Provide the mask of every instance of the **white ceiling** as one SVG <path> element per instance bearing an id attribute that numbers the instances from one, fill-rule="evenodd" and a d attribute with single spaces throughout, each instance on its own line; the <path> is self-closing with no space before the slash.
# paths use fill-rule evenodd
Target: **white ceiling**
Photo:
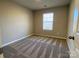
<path id="1" fill-rule="evenodd" d="M 18 2 L 17 3 L 29 8 L 33 10 L 41 9 L 48 8 L 61 6 L 68 5 L 70 2 L 70 0 L 13 0 L 14 2 Z"/>

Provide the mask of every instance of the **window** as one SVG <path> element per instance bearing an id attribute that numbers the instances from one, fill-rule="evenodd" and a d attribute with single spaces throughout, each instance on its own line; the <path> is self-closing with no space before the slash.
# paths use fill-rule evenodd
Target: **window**
<path id="1" fill-rule="evenodd" d="M 44 13 L 43 16 L 43 30 L 53 30 L 53 21 L 54 13 Z"/>

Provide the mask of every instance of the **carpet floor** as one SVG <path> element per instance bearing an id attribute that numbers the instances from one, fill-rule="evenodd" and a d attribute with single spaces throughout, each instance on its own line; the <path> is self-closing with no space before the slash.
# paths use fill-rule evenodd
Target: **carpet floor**
<path id="1" fill-rule="evenodd" d="M 70 57 L 69 52 L 69 51 L 66 40 L 53 38 L 49 37 L 35 36 L 31 36 L 29 37 L 24 39 L 9 45 L 3 48 L 4 57 L 7 58 L 69 58 Z"/>

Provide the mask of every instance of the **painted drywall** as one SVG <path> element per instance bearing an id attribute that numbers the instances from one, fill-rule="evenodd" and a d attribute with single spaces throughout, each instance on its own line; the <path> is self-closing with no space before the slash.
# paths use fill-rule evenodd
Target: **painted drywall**
<path id="1" fill-rule="evenodd" d="M 67 20 L 68 16 L 67 18 L 68 14 L 68 6 L 62 6 L 64 7 L 60 7 L 48 9 L 35 11 L 34 15 L 34 19 L 35 23 L 34 26 L 35 26 L 34 30 L 35 34 L 45 35 L 52 36 L 61 37 L 66 38 L 67 36 L 67 26 L 68 22 L 67 24 L 68 18 Z M 48 12 L 53 12 L 54 14 L 54 20 L 53 24 L 54 22 L 53 26 L 53 30 L 51 31 L 44 31 L 43 28 L 43 13 L 50 13 Z"/>
<path id="2" fill-rule="evenodd" d="M 1 47 L 2 41 L 1 30 L 1 25 L 0 27 L 0 49 Z"/>
<path id="3" fill-rule="evenodd" d="M 2 44 L 4 45 L 11 42 L 16 40 L 27 36 L 28 35 L 32 34 L 33 32 L 33 16 L 32 11 L 28 9 L 23 7 L 20 5 L 10 1 L 6 0 L 7 1 L 1 1 L 0 4 L 0 10 L 1 20 L 0 18 L 1 25 L 2 29 L 1 27 L 2 31 Z"/>
<path id="4" fill-rule="evenodd" d="M 1 20 L 0 23 L 0 49 L 2 45 L 2 33 L 1 24 Z M 0 15 L 0 21 L 1 19 L 1 13 Z"/>

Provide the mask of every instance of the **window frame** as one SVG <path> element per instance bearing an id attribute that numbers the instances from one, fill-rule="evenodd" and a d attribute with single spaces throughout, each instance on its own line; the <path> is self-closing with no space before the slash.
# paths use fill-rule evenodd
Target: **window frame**
<path id="1" fill-rule="evenodd" d="M 52 31 L 54 26 L 53 27 L 54 21 L 54 13 L 52 12 L 48 12 L 50 13 L 43 13 L 42 17 L 43 16 L 42 20 L 43 18 L 43 24 L 42 22 L 43 26 L 42 29 L 43 27 L 43 31 Z M 44 27 L 44 15 L 46 14 L 52 14 L 52 20 L 48 20 L 51 22 L 52 22 L 51 28 L 49 29 L 50 28 L 46 29 Z"/>

